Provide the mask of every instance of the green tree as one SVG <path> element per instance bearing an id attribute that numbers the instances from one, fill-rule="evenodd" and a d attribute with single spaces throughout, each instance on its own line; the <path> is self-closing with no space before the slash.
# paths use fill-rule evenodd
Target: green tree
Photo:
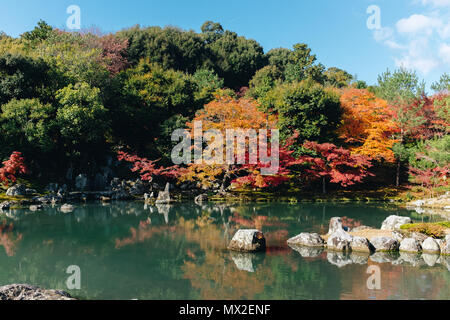
<path id="1" fill-rule="evenodd" d="M 450 74 L 444 73 L 437 82 L 433 83 L 431 87 L 435 92 L 440 93 L 438 92 L 450 91 Z"/>
<path id="2" fill-rule="evenodd" d="M 16 149 L 31 154 L 34 152 L 48 152 L 52 150 L 56 147 L 53 138 L 54 128 L 55 124 L 54 120 L 55 108 L 49 104 L 43 104 L 37 99 L 27 99 L 19 100 L 13 99 L 8 103 L 1 106 L 0 125 L 2 132 L 1 140 L 4 147 L 6 146 L 9 152 Z"/>
<path id="3" fill-rule="evenodd" d="M 56 120 L 62 137 L 66 141 L 66 145 L 76 147 L 80 152 L 84 147 L 105 142 L 105 135 L 109 129 L 108 111 L 103 105 L 100 96 L 100 89 L 91 87 L 86 83 L 78 83 L 74 85 L 71 84 L 57 92 L 56 97 L 58 101 L 58 108 L 56 116 Z"/>
<path id="4" fill-rule="evenodd" d="M 321 85 L 311 80 L 306 80 L 301 82 L 297 82 L 290 84 L 284 84 L 277 87 L 269 93 L 265 103 L 269 110 L 277 114 L 279 119 L 278 125 L 284 139 L 290 137 L 294 132 L 298 132 L 298 147 L 306 140 L 312 141 L 327 142 L 334 140 L 334 132 L 341 119 L 340 97 L 334 90 L 326 89 Z"/>

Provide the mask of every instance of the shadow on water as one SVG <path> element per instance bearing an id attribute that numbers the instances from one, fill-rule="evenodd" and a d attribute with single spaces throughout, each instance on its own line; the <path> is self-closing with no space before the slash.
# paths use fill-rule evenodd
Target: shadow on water
<path id="1" fill-rule="evenodd" d="M 129 202 L 120 202 L 109 204 L 93 204 L 79 205 L 73 213 L 61 213 L 58 207 L 46 207 L 43 211 L 32 213 L 27 210 L 11 210 L 0 215 L 0 284 L 26 283 L 68 291 L 77 297 L 88 299 L 422 299 L 450 299 L 450 259 L 428 255 L 421 256 L 378 254 L 373 255 L 345 254 L 315 249 L 288 247 L 285 240 L 301 232 L 327 233 L 329 218 L 337 216 L 342 217 L 345 225 L 352 227 L 363 225 L 378 227 L 389 214 L 410 215 L 408 211 L 392 207 L 358 204 L 258 204 L 228 205 L 222 204 L 198 206 L 192 203 L 152 206 Z M 228 252 L 225 248 L 238 228 L 257 228 L 264 232 L 268 246 L 266 252 L 255 254 Z M 67 268 L 72 265 L 80 266 L 81 273 L 81 290 L 67 290 Z M 381 287 L 370 290 L 368 270 L 369 266 L 379 266 Z M 420 217 L 425 220 L 436 219 L 431 217 Z"/>

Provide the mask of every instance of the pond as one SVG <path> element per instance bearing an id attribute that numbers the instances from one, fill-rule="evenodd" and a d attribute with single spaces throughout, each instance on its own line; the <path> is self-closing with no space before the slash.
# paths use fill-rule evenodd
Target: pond
<path id="1" fill-rule="evenodd" d="M 286 240 L 302 232 L 326 233 L 330 217 L 341 216 L 345 225 L 352 227 L 365 225 L 379 228 L 383 220 L 391 214 L 410 216 L 416 221 L 436 220 L 440 217 L 422 215 L 392 206 L 371 204 L 211 204 L 200 206 L 188 202 L 171 205 L 149 206 L 136 202 L 119 202 L 106 205 L 95 203 L 77 206 L 73 213 L 60 213 L 57 207 L 47 207 L 42 211 L 33 213 L 27 210 L 13 210 L 0 214 L 0 284 L 27 283 L 50 289 L 62 289 L 81 299 L 276 299 L 450 299 L 450 257 L 419 257 L 415 259 L 400 257 L 347 256 L 324 251 L 293 250 L 286 245 Z M 263 231 L 267 240 L 267 253 L 243 254 L 228 252 L 225 248 L 238 228 L 257 228 Z M 69 266 L 78 266 L 80 271 L 80 289 L 68 289 L 66 282 L 71 275 Z M 375 274 L 379 275 L 379 282 L 375 287 L 369 278 Z"/>

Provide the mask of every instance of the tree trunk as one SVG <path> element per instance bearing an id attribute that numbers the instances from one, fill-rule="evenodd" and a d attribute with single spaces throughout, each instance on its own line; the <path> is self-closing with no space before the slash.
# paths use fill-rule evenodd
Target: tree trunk
<path id="1" fill-rule="evenodd" d="M 400 183 L 400 178 L 401 162 L 399 158 L 397 164 L 396 180 L 396 186 L 399 187 Z"/>
<path id="2" fill-rule="evenodd" d="M 326 178 L 324 177 L 323 176 L 322 180 L 323 194 L 326 194 L 327 193 L 326 188 Z"/>
<path id="3" fill-rule="evenodd" d="M 228 167 L 224 176 L 222 182 L 220 189 L 219 193 L 224 194 L 226 193 L 225 188 L 225 184 L 226 186 L 227 182 L 230 178 L 230 168 Z"/>

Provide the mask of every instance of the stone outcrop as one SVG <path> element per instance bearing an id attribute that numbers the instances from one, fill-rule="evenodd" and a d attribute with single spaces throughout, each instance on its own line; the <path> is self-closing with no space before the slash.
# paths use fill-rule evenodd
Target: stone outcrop
<path id="1" fill-rule="evenodd" d="M 241 229 L 236 232 L 233 238 L 230 242 L 228 246 L 229 251 L 230 250 L 244 252 L 252 252 L 265 251 L 266 247 L 266 241 L 264 236 L 262 232 L 258 230 L 254 229 Z"/>
<path id="2" fill-rule="evenodd" d="M 411 219 L 412 218 L 393 215 L 391 215 L 383 221 L 381 228 L 381 230 L 396 230 L 400 229 L 401 226 L 405 224 L 412 223 Z"/>
<path id="3" fill-rule="evenodd" d="M 0 300 L 76 300 L 67 293 L 63 291 L 55 290 L 48 290 L 42 289 L 38 287 L 25 284 L 13 284 L 9 285 L 0 287 Z"/>

